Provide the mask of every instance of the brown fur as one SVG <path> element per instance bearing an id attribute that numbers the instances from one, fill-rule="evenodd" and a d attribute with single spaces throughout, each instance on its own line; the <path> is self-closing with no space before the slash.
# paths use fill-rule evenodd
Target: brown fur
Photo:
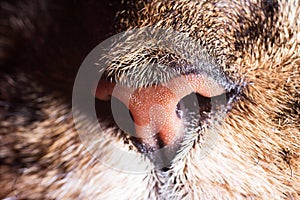
<path id="1" fill-rule="evenodd" d="M 170 27 L 179 32 L 185 32 L 203 47 L 233 82 L 245 86 L 236 94 L 237 98 L 228 112 L 223 123 L 217 128 L 220 134 L 215 148 L 203 160 L 196 159 L 202 145 L 188 145 L 177 157 L 168 171 L 154 170 L 149 174 L 129 174 L 109 168 L 91 156 L 79 139 L 73 123 L 69 96 L 61 93 L 69 90 L 68 86 L 58 89 L 65 77 L 60 75 L 59 71 L 68 71 L 69 67 L 63 68 L 56 67 L 79 63 L 61 54 L 67 62 L 61 65 L 55 61 L 49 52 L 57 53 L 55 46 L 45 47 L 53 50 L 42 50 L 43 44 L 30 44 L 41 36 L 48 37 L 34 20 L 31 20 L 37 31 L 31 31 L 25 19 L 20 27 L 15 19 L 9 18 L 17 10 L 12 11 L 6 6 L 19 7 L 8 3 L 1 3 L 6 26 L 1 25 L 6 45 L 1 45 L 1 56 L 3 68 L 0 78 L 0 176 L 0 197 L 23 199 L 244 199 L 300 199 L 300 86 L 300 4 L 299 0 L 287 1 L 240 1 L 216 0 L 195 2 L 190 0 L 168 1 L 136 2 L 118 17 L 118 30 L 155 25 L 157 27 Z M 122 132 L 104 121 L 103 125 L 107 127 L 103 138 L 95 142 L 106 156 L 111 154 L 111 144 L 117 144 L 125 151 L 137 151 L 130 141 L 126 143 Z M 32 46 L 33 56 L 15 57 L 10 55 L 22 55 L 18 50 L 18 41 L 10 33 L 20 34 L 20 41 Z M 82 115 L 82 125 L 90 132 L 95 131 L 88 116 Z M 138 51 L 134 51 L 129 55 L 120 55 L 120 62 L 129 63 L 127 59 L 135 61 Z M 112 65 L 110 69 L 112 76 L 120 71 L 122 65 Z M 72 51 L 71 45 L 61 50 L 67 54 Z M 129 68 L 140 67 L 140 63 L 132 62 Z M 45 72 L 36 69 L 40 65 L 45 65 Z M 37 55 L 46 59 L 36 61 L 33 55 Z M 33 36 L 26 36 L 25 29 L 29 32 Z M 27 67 L 35 73 L 28 74 Z M 52 65 L 48 74 L 47 65 Z M 35 18 L 39 16 L 31 16 L 27 19 Z M 26 10 L 21 5 L 19 10 Z M 87 16 L 86 21 L 92 20 Z"/>

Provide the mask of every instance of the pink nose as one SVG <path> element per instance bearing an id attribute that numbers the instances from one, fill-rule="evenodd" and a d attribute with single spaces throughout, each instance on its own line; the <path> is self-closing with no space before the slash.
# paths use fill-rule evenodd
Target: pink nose
<path id="1" fill-rule="evenodd" d="M 188 75 L 183 75 L 172 79 L 168 83 L 141 88 L 135 90 L 131 88 L 113 83 L 102 81 L 98 84 L 96 91 L 96 97 L 102 100 L 107 100 L 110 95 L 116 97 L 126 105 L 130 111 L 134 120 L 136 132 L 136 135 L 141 142 L 153 147 L 157 146 L 158 140 L 164 144 L 162 145 L 171 145 L 180 139 L 185 133 L 185 129 L 183 119 L 176 114 L 177 105 L 181 99 L 192 92 L 196 92 L 206 97 L 210 97 L 224 93 L 224 89 L 211 79 L 204 75 L 197 75 L 192 74 Z"/>
<path id="2" fill-rule="evenodd" d="M 165 145 L 171 144 L 177 138 L 181 136 L 184 130 L 182 119 L 178 118 L 176 114 L 176 106 L 180 99 L 176 93 L 172 89 L 162 85 L 157 85 L 159 86 L 145 88 L 138 90 L 133 93 L 129 103 L 129 110 L 131 111 L 136 127 L 136 133 L 143 141 L 151 146 L 155 145 L 156 141 L 152 138 L 158 137 L 163 143 Z"/>

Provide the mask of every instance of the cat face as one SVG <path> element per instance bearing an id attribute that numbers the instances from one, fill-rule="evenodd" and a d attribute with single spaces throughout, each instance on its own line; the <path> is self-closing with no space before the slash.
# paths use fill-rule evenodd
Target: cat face
<path id="1" fill-rule="evenodd" d="M 45 71 L 29 74 L 20 65 L 15 72 L 5 72 L 0 78 L 1 83 L 11 89 L 0 98 L 10 103 L 17 97 L 22 104 L 9 104 L 2 121 L 4 134 L 0 135 L 7 143 L 0 142 L 0 153 L 3 159 L 0 172 L 6 175 L 1 183 L 4 189 L 2 196 L 10 198 L 49 199 L 173 199 L 298 198 L 300 190 L 299 178 L 299 121 L 299 102 L 300 30 L 299 26 L 300 6 L 298 1 L 199 1 L 182 0 L 161 2 L 157 1 L 128 3 L 125 10 L 116 16 L 118 33 L 104 40 L 89 53 L 85 52 L 83 62 L 72 82 L 73 92 L 72 99 L 48 90 L 46 82 L 63 87 L 67 76 L 63 67 L 76 58 L 78 48 L 61 48 L 64 53 L 59 53 L 53 45 L 42 40 L 46 34 L 35 36 L 40 31 L 32 31 L 26 23 L 17 23 L 21 17 L 11 19 L 12 29 L 25 33 L 21 41 L 28 41 L 27 32 L 33 35 L 30 40 L 36 56 L 28 55 L 23 63 L 31 69 L 34 65 L 45 66 Z M 84 41 L 90 41 L 100 32 L 95 23 L 102 18 L 88 6 L 83 6 L 82 20 L 75 18 L 79 23 L 83 21 L 89 37 L 77 37 Z M 66 41 L 61 41 L 58 47 L 66 45 L 69 32 L 81 35 L 80 23 L 70 31 L 57 28 Z M 58 11 L 46 3 L 42 8 L 47 8 L 52 21 L 64 19 L 51 16 Z M 17 115 L 12 111 L 20 109 L 31 115 Z M 50 71 L 58 68 L 54 75 L 48 71 L 48 65 L 53 66 Z M 3 3 L 4 10 L 14 7 Z M 35 80 L 41 74 L 46 74 L 42 80 Z M 37 24 L 35 30 L 50 30 L 50 28 L 41 29 Z M 27 13 L 28 19 L 37 18 Z M 52 54 L 59 56 L 56 62 Z M 75 10 L 80 10 L 78 4 Z"/>

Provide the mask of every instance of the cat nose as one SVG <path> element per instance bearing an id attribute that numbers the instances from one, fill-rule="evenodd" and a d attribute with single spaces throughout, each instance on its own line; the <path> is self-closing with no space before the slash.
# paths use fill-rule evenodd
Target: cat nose
<path id="1" fill-rule="evenodd" d="M 224 93 L 224 89 L 219 85 L 205 75 L 193 74 L 188 75 L 183 75 L 173 78 L 166 83 L 135 89 L 118 84 L 101 81 L 98 85 L 96 91 L 96 98 L 103 100 L 107 100 L 109 96 L 113 96 L 118 99 L 126 105 L 130 112 L 134 121 L 135 129 L 135 136 L 138 142 L 145 146 L 150 147 L 154 149 L 161 148 L 168 145 L 172 145 L 181 140 L 185 133 L 186 133 L 184 120 L 185 120 L 183 112 L 179 109 L 178 104 L 181 99 L 193 92 L 199 93 L 204 96 L 209 97 Z"/>
<path id="2" fill-rule="evenodd" d="M 162 147 L 173 143 L 183 135 L 184 129 L 183 123 L 181 118 L 176 114 L 176 107 L 180 99 L 183 94 L 179 94 L 171 88 L 164 85 L 158 85 L 137 90 L 133 93 L 129 102 L 129 109 L 132 114 L 135 124 L 136 134 L 140 140 L 148 146 L 155 147 L 157 146 Z"/>

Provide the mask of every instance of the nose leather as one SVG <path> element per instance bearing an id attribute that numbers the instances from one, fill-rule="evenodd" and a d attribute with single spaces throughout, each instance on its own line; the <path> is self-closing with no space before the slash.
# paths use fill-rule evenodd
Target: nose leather
<path id="1" fill-rule="evenodd" d="M 197 92 L 206 97 L 212 97 L 224 93 L 224 89 L 218 84 L 207 76 L 198 74 L 191 74 L 189 75 L 183 75 L 176 77 L 165 83 L 137 89 L 130 88 L 119 84 L 106 82 L 107 81 L 100 81 L 96 90 L 96 97 L 102 100 L 107 100 L 110 95 L 114 96 L 124 103 L 130 111 L 134 120 L 137 139 L 142 143 L 148 146 L 155 147 L 160 143 L 160 146 L 172 145 L 181 139 L 185 132 L 184 119 L 177 116 L 176 111 L 176 107 L 180 100 L 187 95 L 193 92 Z"/>
<path id="2" fill-rule="evenodd" d="M 178 118 L 176 114 L 176 106 L 178 102 L 179 98 L 173 90 L 163 85 L 157 85 L 159 86 L 145 88 L 135 91 L 132 95 L 129 104 L 129 110 L 131 111 L 136 127 L 136 134 L 140 137 L 142 141 L 151 146 L 155 146 L 159 139 L 164 145 L 168 145 L 175 141 L 179 137 L 181 136 L 184 130 L 182 119 Z"/>

